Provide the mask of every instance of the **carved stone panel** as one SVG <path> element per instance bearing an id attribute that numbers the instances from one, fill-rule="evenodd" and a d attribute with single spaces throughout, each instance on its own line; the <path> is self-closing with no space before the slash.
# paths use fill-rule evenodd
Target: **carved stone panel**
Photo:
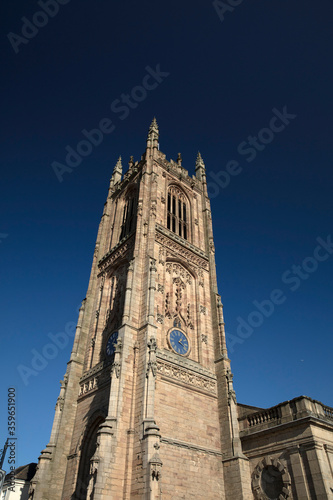
<path id="1" fill-rule="evenodd" d="M 165 306 L 164 313 L 165 317 L 174 321 L 177 317 L 178 318 L 183 328 L 194 329 L 194 321 L 196 304 L 195 285 L 195 280 L 191 273 L 180 263 L 167 261 L 165 267 L 166 267 L 165 282 Z"/>

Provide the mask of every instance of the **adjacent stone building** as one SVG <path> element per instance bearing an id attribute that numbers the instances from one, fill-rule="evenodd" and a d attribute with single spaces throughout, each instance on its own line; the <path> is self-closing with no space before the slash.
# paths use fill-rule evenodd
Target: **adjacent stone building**
<path id="1" fill-rule="evenodd" d="M 253 494 L 256 499 L 323 499 L 333 499 L 333 409 L 326 406 L 305 396 L 301 396 L 268 409 L 256 408 L 238 404 L 239 426 L 243 452 L 249 458 L 251 465 Z"/>
<path id="2" fill-rule="evenodd" d="M 267 410 L 237 404 L 226 346 L 222 304 L 217 288 L 210 202 L 207 193 L 205 165 L 199 152 L 195 167 L 195 175 L 191 177 L 182 165 L 181 155 L 174 161 L 167 161 L 158 144 L 159 132 L 155 118 L 149 128 L 146 150 L 139 161 L 130 160 L 127 172 L 123 176 L 121 158 L 115 166 L 98 233 L 87 295 L 81 306 L 72 353 L 58 398 L 50 441 L 40 455 L 37 473 L 31 483 L 30 495 L 34 500 L 181 499 L 206 499 L 248 500 L 255 498 L 326 499 L 332 496 L 333 425 L 332 410 L 307 398 L 299 398 Z"/>
<path id="3" fill-rule="evenodd" d="M 10 473 L 6 475 L 3 486 L 1 492 L 1 500 L 28 500 L 29 494 L 30 482 L 34 475 L 36 471 L 37 463 L 31 463 L 26 465 L 19 467 Z"/>

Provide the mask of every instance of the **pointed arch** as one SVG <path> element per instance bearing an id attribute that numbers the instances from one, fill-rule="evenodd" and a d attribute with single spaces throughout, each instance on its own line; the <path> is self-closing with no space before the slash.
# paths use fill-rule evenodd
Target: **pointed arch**
<path id="1" fill-rule="evenodd" d="M 77 479 L 75 492 L 71 499 L 75 500 L 86 500 L 90 477 L 91 469 L 91 461 L 95 454 L 98 446 L 97 436 L 100 425 L 105 421 L 105 413 L 97 410 L 90 418 L 83 437 L 80 437 L 80 459 Z"/>
<path id="2" fill-rule="evenodd" d="M 166 263 L 172 263 L 179 264 L 182 266 L 192 275 L 193 279 L 197 280 L 198 278 L 198 274 L 196 269 L 186 261 L 184 259 L 177 255 L 178 256 L 167 256 L 166 259 Z"/>

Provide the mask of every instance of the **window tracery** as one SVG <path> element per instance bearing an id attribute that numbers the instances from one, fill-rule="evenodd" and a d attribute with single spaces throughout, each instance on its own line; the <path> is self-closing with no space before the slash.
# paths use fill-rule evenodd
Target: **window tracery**
<path id="1" fill-rule="evenodd" d="M 188 239 L 189 233 L 189 213 L 187 200 L 185 194 L 176 186 L 171 186 L 168 191 L 167 206 L 167 228 L 184 239 Z"/>

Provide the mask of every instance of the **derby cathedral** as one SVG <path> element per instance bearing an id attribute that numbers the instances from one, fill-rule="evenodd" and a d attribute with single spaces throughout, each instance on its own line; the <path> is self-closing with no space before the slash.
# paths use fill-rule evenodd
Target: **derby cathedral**
<path id="1" fill-rule="evenodd" d="M 131 157 L 127 171 L 123 176 L 121 158 L 115 166 L 98 232 L 88 289 L 80 310 L 73 348 L 57 401 L 50 441 L 41 454 L 36 475 L 31 483 L 30 498 L 37 500 L 205 499 L 246 500 L 256 498 L 289 498 L 291 479 L 278 448 L 267 458 L 252 438 L 251 429 L 262 435 L 269 421 L 280 424 L 284 415 L 282 409 L 271 412 L 266 418 L 260 409 L 237 405 L 226 346 L 222 305 L 217 286 L 211 212 L 207 189 L 205 165 L 199 152 L 195 166 L 195 175 L 191 177 L 183 166 L 180 153 L 176 161 L 170 160 L 158 149 L 159 131 L 155 118 L 149 129 L 146 149 L 139 162 Z M 245 429 L 243 450 L 240 434 L 241 426 Z"/>

